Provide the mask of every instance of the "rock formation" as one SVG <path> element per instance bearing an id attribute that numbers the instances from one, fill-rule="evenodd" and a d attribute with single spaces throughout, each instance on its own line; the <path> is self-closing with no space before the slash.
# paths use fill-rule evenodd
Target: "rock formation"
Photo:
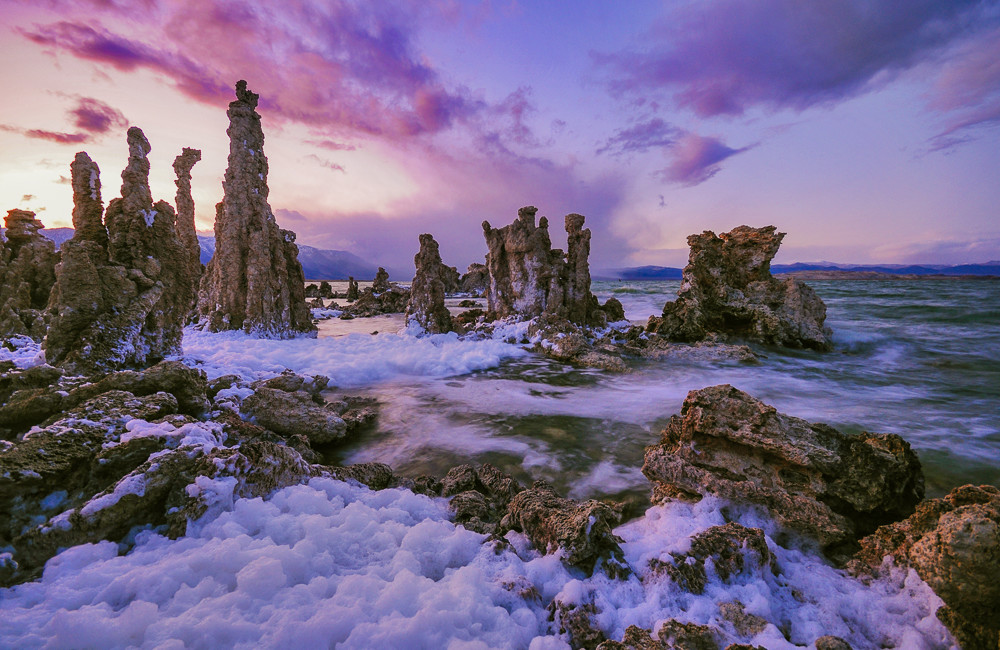
<path id="1" fill-rule="evenodd" d="M 74 196 L 74 236 L 63 245 L 49 304 L 51 322 L 44 345 L 47 362 L 84 373 L 120 368 L 148 366 L 179 349 L 183 324 L 189 312 L 194 281 L 185 264 L 185 249 L 175 233 L 173 209 L 165 201 L 153 205 L 148 184 L 148 142 L 139 129 L 132 127 L 128 133 L 130 160 L 123 174 L 122 197 L 109 203 L 106 222 L 102 220 L 102 205 L 98 167 L 84 152 L 78 153 L 71 167 Z"/>
<path id="2" fill-rule="evenodd" d="M 378 269 L 371 288 L 374 294 L 380 294 L 390 290 L 392 286 L 389 281 L 389 274 L 383 267 L 379 267 Z"/>
<path id="3" fill-rule="evenodd" d="M 189 269 L 189 273 L 195 280 L 195 290 L 202 275 L 202 266 L 200 260 L 200 246 L 197 235 L 195 223 L 195 209 L 191 191 L 191 170 L 195 164 L 201 160 L 201 150 L 183 147 L 182 154 L 175 158 L 173 165 L 176 175 L 175 183 L 177 187 L 176 198 L 176 228 L 177 234 L 187 252 L 187 265 Z M 193 295 L 192 309 L 197 296 Z"/>
<path id="4" fill-rule="evenodd" d="M 389 276 L 385 268 L 379 267 L 371 287 L 367 287 L 358 293 L 354 303 L 344 308 L 345 315 L 351 317 L 367 317 L 384 314 L 405 312 L 410 298 L 410 290 L 389 281 Z M 348 293 L 350 297 L 350 287 Z"/>
<path id="5" fill-rule="evenodd" d="M 452 330 L 451 316 L 445 305 L 445 294 L 449 268 L 442 263 L 437 243 L 431 234 L 420 234 L 420 248 L 414 259 L 416 273 L 410 288 L 410 295 L 405 314 L 406 323 L 414 322 L 430 334 L 446 333 Z"/>
<path id="6" fill-rule="evenodd" d="M 347 300 L 352 302 L 357 300 L 359 296 L 359 289 L 358 284 L 354 277 L 350 276 L 348 280 L 348 288 L 347 292 L 346 299 Z"/>
<path id="7" fill-rule="evenodd" d="M 258 96 L 247 89 L 245 80 L 236 85 L 237 99 L 229 104 L 230 151 L 224 183 L 224 199 L 216 207 L 215 236 L 216 247 L 214 256 L 207 266 L 199 291 L 198 310 L 200 327 L 213 331 L 241 329 L 256 336 L 284 338 L 315 331 L 305 299 L 304 277 L 293 232 L 279 229 L 267 200 L 269 190 L 267 184 L 268 163 L 263 153 L 264 138 L 259 115 L 256 111 Z"/>
<path id="8" fill-rule="evenodd" d="M 967 485 L 955 489 L 944 498 L 927 500 L 918 505 L 915 512 L 906 520 L 884 526 L 861 541 L 861 550 L 848 567 L 856 574 L 877 574 L 881 572 L 884 557 L 891 556 L 897 566 L 912 567 L 946 604 L 937 611 L 937 616 L 953 634 L 961 646 L 968 650 L 997 648 L 1000 644 L 1000 490 L 990 485 L 977 486 Z"/>
<path id="9" fill-rule="evenodd" d="M 484 295 L 489 285 L 489 274 L 485 264 L 473 263 L 469 265 L 466 273 L 461 276 L 459 283 L 459 291 L 478 296 Z"/>
<path id="10" fill-rule="evenodd" d="M 5 218 L 6 240 L 0 239 L 0 318 L 0 337 L 24 335 L 40 341 L 44 336 L 46 327 L 45 311 L 55 279 L 55 268 L 60 258 L 53 242 L 37 232 L 44 227 L 35 217 L 33 211 L 9 210 Z"/>
<path id="11" fill-rule="evenodd" d="M 748 528 L 734 521 L 721 526 L 713 526 L 692 536 L 690 549 L 685 553 L 672 553 L 672 561 L 667 562 L 654 558 L 649 567 L 653 575 L 666 574 L 681 588 L 696 594 L 702 594 L 708 581 L 705 565 L 709 561 L 714 572 L 724 582 L 745 572 L 761 576 L 768 572 L 774 573 L 777 569 L 775 559 L 768 548 L 763 530 L 758 528 Z"/>
<path id="12" fill-rule="evenodd" d="M 719 236 L 710 231 L 688 237 L 690 253 L 676 301 L 665 303 L 662 317 L 651 317 L 647 329 L 673 340 L 697 342 L 712 333 L 725 334 L 769 344 L 824 350 L 832 347 L 832 333 L 825 325 L 826 306 L 810 287 L 794 278 L 778 279 L 770 274 L 770 262 L 778 250 L 785 233 L 777 233 L 774 226 L 759 228 L 741 226 Z"/>
<path id="13" fill-rule="evenodd" d="M 486 260 L 488 279 L 486 294 L 490 310 L 500 317 L 516 315 L 528 319 L 544 315 L 586 325 L 604 325 L 606 317 L 590 290 L 589 256 L 590 230 L 582 228 L 584 217 L 577 214 L 566 215 L 565 222 L 569 243 L 569 251 L 565 256 L 561 250 L 551 248 L 547 219 L 543 216 L 535 226 L 536 207 L 530 206 L 519 209 L 517 221 L 495 230 L 484 220 L 483 227 L 488 249 Z"/>
<path id="14" fill-rule="evenodd" d="M 830 427 L 778 413 L 775 409 L 726 384 L 689 392 L 680 414 L 672 416 L 659 444 L 647 448 L 642 472 L 655 483 L 659 497 L 712 495 L 766 506 L 779 523 L 816 538 L 829 552 L 838 553 L 879 526 L 907 517 L 924 495 L 923 475 L 916 455 L 902 438 L 893 434 L 863 433 L 857 436 L 847 436 Z"/>

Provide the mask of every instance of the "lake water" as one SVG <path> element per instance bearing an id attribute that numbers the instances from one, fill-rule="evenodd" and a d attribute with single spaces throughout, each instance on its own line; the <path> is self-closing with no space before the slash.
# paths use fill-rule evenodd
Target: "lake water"
<path id="1" fill-rule="evenodd" d="M 648 493 L 650 485 L 640 472 L 644 447 L 655 443 L 668 417 L 678 412 L 688 391 L 727 382 L 788 414 L 828 424 L 844 432 L 872 431 L 898 433 L 916 449 L 925 470 L 928 496 L 940 496 L 956 486 L 972 482 L 1000 485 L 1000 280 L 945 280 L 909 281 L 826 281 L 809 283 L 826 303 L 836 349 L 827 353 L 752 346 L 760 356 L 759 364 L 635 361 L 629 373 L 621 375 L 573 367 L 533 355 L 509 359 L 496 368 L 445 378 L 406 377 L 363 388 L 359 393 L 376 394 L 383 403 L 378 429 L 334 452 L 328 460 L 341 463 L 381 461 L 405 475 L 441 474 L 454 464 L 492 462 L 523 481 L 544 478 L 576 498 Z M 628 318 L 641 323 L 675 296 L 679 281 L 596 282 L 593 289 L 602 301 L 613 295 L 623 303 Z"/>

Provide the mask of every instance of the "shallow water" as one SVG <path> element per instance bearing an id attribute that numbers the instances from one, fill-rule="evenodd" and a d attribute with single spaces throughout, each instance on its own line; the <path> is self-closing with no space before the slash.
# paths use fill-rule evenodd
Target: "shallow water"
<path id="1" fill-rule="evenodd" d="M 728 382 L 786 413 L 855 433 L 863 430 L 898 433 L 916 449 L 924 466 L 928 496 L 940 496 L 955 486 L 971 482 L 1000 485 L 1000 282 L 992 280 L 927 280 L 919 281 L 831 281 L 810 283 L 828 306 L 828 323 L 834 331 L 835 350 L 826 354 L 755 346 L 762 359 L 759 364 L 676 362 L 636 362 L 629 374 L 619 375 L 577 368 L 534 356 L 510 359 L 495 368 L 457 377 L 397 379 L 358 391 L 377 395 L 383 404 L 378 427 L 327 458 L 338 463 L 381 461 L 405 475 L 440 474 L 459 462 L 492 462 L 523 480 L 546 479 L 576 498 L 647 493 L 650 486 L 640 472 L 644 447 L 656 443 L 667 418 L 678 411 L 687 391 Z M 613 295 L 623 302 L 628 319 L 642 322 L 676 294 L 678 281 L 595 283 L 594 289 L 602 301 Z"/>

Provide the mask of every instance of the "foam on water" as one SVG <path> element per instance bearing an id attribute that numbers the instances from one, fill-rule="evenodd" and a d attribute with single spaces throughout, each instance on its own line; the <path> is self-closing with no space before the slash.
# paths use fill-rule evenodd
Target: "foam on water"
<path id="1" fill-rule="evenodd" d="M 855 647 L 941 648 L 951 644 L 948 634 L 932 614 L 941 603 L 914 572 L 864 586 L 798 549 L 777 546 L 769 522 L 752 511 L 740 512 L 715 499 L 653 508 L 643 517 L 617 529 L 627 560 L 640 574 L 625 581 L 610 580 L 600 572 L 589 578 L 564 566 L 556 555 L 540 555 L 518 534 L 510 533 L 511 550 L 496 549 L 478 534 L 450 523 L 446 502 L 395 489 L 377 492 L 326 478 L 279 490 L 269 499 L 231 499 L 233 481 L 202 481 L 197 490 L 216 491 L 221 505 L 190 527 L 187 536 L 173 541 L 149 531 L 138 533 L 132 552 L 119 557 L 117 544 L 104 542 L 73 547 L 49 561 L 41 580 L 0 591 L 0 646 L 98 647 L 400 647 L 565 648 L 567 639 L 549 625 L 547 607 L 551 601 L 594 605 L 596 623 L 609 638 L 620 638 L 629 624 L 654 629 L 666 619 L 715 625 L 732 633 L 720 615 L 718 604 L 739 599 L 749 612 L 766 618 L 768 626 L 747 641 L 770 648 L 793 648 L 828 633 L 844 637 Z M 688 535 L 733 517 L 764 527 L 779 570 L 738 575 L 725 584 L 710 570 L 705 593 L 695 596 L 647 570 L 651 559 L 666 559 L 689 546 Z"/>

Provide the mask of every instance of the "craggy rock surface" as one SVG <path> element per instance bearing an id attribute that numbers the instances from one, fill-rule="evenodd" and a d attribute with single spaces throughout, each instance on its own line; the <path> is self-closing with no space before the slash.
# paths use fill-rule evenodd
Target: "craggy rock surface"
<path id="1" fill-rule="evenodd" d="M 536 207 L 528 206 L 518 210 L 518 218 L 511 224 L 494 230 L 486 220 L 482 223 L 488 249 L 486 264 L 489 279 L 486 294 L 490 310 L 500 318 L 514 315 L 527 319 L 544 315 L 581 324 L 603 326 L 608 319 L 591 292 L 589 267 L 590 230 L 582 228 L 584 216 L 576 214 L 566 215 L 565 222 L 570 251 L 565 255 L 558 249 L 552 250 L 548 230 L 548 221 L 544 216 L 535 224 Z"/>
<path id="2" fill-rule="evenodd" d="M 663 623 L 655 639 L 650 631 L 634 625 L 628 627 L 621 641 L 607 640 L 597 646 L 597 650 L 717 650 L 721 648 L 720 640 L 722 636 L 717 629 L 710 626 L 680 622 L 672 619 Z"/>
<path id="3" fill-rule="evenodd" d="M 173 209 L 162 201 L 153 206 L 148 184 L 148 143 L 140 130 L 133 127 L 129 132 L 130 161 L 123 174 L 122 196 L 108 206 L 107 229 L 102 218 L 101 189 L 98 166 L 84 153 L 78 153 L 71 167 L 74 196 L 74 236 L 62 245 L 60 264 L 56 268 L 56 281 L 49 300 L 50 324 L 43 346 L 48 363 L 64 366 L 82 375 L 125 367 L 143 367 L 179 350 L 182 328 L 190 307 L 194 279 L 186 271 L 183 245 L 175 234 Z"/>
<path id="4" fill-rule="evenodd" d="M 684 553 L 672 554 L 672 561 L 667 562 L 657 559 L 650 561 L 650 568 L 653 575 L 666 574 L 682 588 L 696 594 L 703 593 L 708 578 L 705 566 L 706 560 L 710 560 L 714 571 L 723 582 L 728 582 L 730 578 L 745 572 L 761 574 L 766 570 L 776 572 L 775 561 L 767 545 L 764 533 L 760 528 L 748 528 L 737 523 L 733 522 L 720 526 L 713 526 L 693 536 L 690 550 Z"/>
<path id="5" fill-rule="evenodd" d="M 816 538 L 831 554 L 850 548 L 854 541 L 880 526 L 909 516 L 924 495 L 923 475 L 916 455 L 902 438 L 893 434 L 863 433 L 857 436 L 847 436 L 828 426 L 777 413 L 775 409 L 726 384 L 689 392 L 679 415 L 673 415 L 658 445 L 647 447 L 642 472 L 656 484 L 655 492 L 659 497 L 712 495 L 766 506 L 779 523 Z"/>
<path id="6" fill-rule="evenodd" d="M 38 232 L 43 226 L 32 211 L 9 210 L 5 218 L 6 240 L 0 240 L 0 338 L 15 335 L 28 336 L 37 341 L 44 337 L 46 327 L 45 312 L 55 279 L 55 267 L 59 260 L 54 243 Z"/>
<path id="7" fill-rule="evenodd" d="M 357 282 L 352 275 L 348 280 L 348 288 L 346 298 L 346 300 L 351 301 L 356 301 L 359 296 L 359 287 Z"/>
<path id="8" fill-rule="evenodd" d="M 955 489 L 943 498 L 923 501 L 908 519 L 882 527 L 861 541 L 861 549 L 849 566 L 852 572 L 860 574 L 880 574 L 885 556 L 891 557 L 897 565 L 914 568 L 921 577 L 946 603 L 936 614 L 966 650 L 1000 647 L 1000 489 L 989 485 L 977 486 L 967 485 Z"/>
<path id="9" fill-rule="evenodd" d="M 619 544 L 622 540 L 611 531 L 620 522 L 620 513 L 605 503 L 594 500 L 579 503 L 558 496 L 552 487 L 544 481 L 536 481 L 532 487 L 514 496 L 500 525 L 502 529 L 524 532 L 536 548 L 549 552 L 562 549 L 564 561 L 589 573 L 593 572 L 600 561 L 606 574 L 614 578 L 624 578 L 631 574 Z"/>
<path id="10" fill-rule="evenodd" d="M 515 495 L 523 491 L 523 487 L 515 480 L 492 465 L 484 464 L 479 466 L 463 465 L 452 468 L 440 482 L 439 495 L 450 498 L 450 507 L 455 513 L 455 521 L 470 529 L 484 534 L 497 535 L 507 531 L 499 526 L 501 520 L 507 512 L 508 507 Z"/>
<path id="11" fill-rule="evenodd" d="M 651 317 L 646 329 L 673 340 L 697 341 L 714 332 L 769 344 L 825 350 L 832 348 L 832 332 L 825 326 L 826 306 L 809 286 L 793 278 L 777 279 L 770 274 L 770 262 L 778 250 L 785 233 L 777 233 L 774 226 L 759 228 L 741 226 L 717 236 L 711 231 L 689 236 L 690 256 L 676 300 L 665 304 L 662 317 Z"/>
<path id="12" fill-rule="evenodd" d="M 195 164 L 201 160 L 201 151 L 193 148 L 183 148 L 182 153 L 175 158 L 173 165 L 176 176 L 175 183 L 177 187 L 176 198 L 177 215 L 176 220 L 176 231 L 187 253 L 186 265 L 190 276 L 194 279 L 194 288 L 191 309 L 196 306 L 198 284 L 202 274 L 202 265 L 200 261 L 200 248 L 195 223 L 195 207 L 191 191 L 192 169 Z"/>
<path id="13" fill-rule="evenodd" d="M 473 263 L 469 265 L 466 273 L 461 276 L 458 290 L 462 292 L 478 296 L 484 296 L 489 284 L 489 273 L 487 267 L 483 264 Z"/>
<path id="14" fill-rule="evenodd" d="M 237 99 L 230 103 L 228 111 L 230 151 L 224 183 L 224 199 L 216 207 L 215 233 L 216 251 L 205 271 L 197 299 L 200 327 L 213 331 L 241 329 L 253 335 L 272 338 L 287 338 L 316 331 L 305 298 L 304 277 L 293 232 L 279 229 L 267 200 L 269 191 L 267 184 L 268 164 L 263 152 L 263 134 L 260 115 L 255 111 L 259 96 L 247 89 L 245 80 L 236 85 Z"/>
<path id="15" fill-rule="evenodd" d="M 450 280 L 448 270 L 454 270 L 442 263 L 437 243 L 430 234 L 420 234 L 420 248 L 414 259 L 416 271 L 410 290 L 409 300 L 406 308 L 405 317 L 407 324 L 414 322 L 430 334 L 446 333 L 452 330 L 451 317 L 445 305 L 445 296 Z"/>
<path id="16" fill-rule="evenodd" d="M 405 312 L 410 299 L 410 290 L 389 281 L 389 277 L 384 268 L 379 267 L 372 286 L 361 291 L 353 304 L 344 308 L 344 316 L 349 318 L 358 317 L 367 317 L 384 314 Z"/>

